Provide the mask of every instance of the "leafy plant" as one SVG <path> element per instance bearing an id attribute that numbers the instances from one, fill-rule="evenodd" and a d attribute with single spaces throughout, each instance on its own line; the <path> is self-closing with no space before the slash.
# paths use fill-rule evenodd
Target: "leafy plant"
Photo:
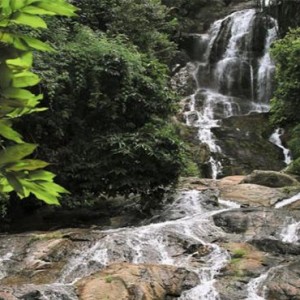
<path id="1" fill-rule="evenodd" d="M 28 0 L 3 0 L 0 4 L 0 47 L 1 51 L 0 58 L 0 135 L 2 136 L 1 143 L 3 149 L 0 153 L 0 193 L 5 194 L 15 191 L 21 199 L 33 194 L 37 198 L 49 204 L 59 204 L 58 199 L 62 193 L 67 193 L 65 189 L 53 182 L 54 174 L 48 171 L 42 169 L 49 164 L 43 161 L 34 159 L 26 159 L 26 157 L 33 153 L 37 145 L 24 142 L 22 136 L 16 131 L 12 127 L 14 119 L 36 112 L 43 111 L 46 109 L 38 106 L 43 97 L 41 94 L 34 94 L 31 88 L 40 82 L 40 77 L 31 71 L 33 60 L 33 50 L 48 51 L 53 50 L 49 45 L 27 34 L 20 33 L 18 26 L 32 28 L 47 28 L 47 25 L 40 15 L 56 15 L 71 16 L 75 15 L 75 7 L 67 3 L 63 0 L 42 0 L 38 1 Z"/>
<path id="2" fill-rule="evenodd" d="M 120 194 L 127 196 L 132 193 L 140 194 L 147 199 L 151 193 L 158 202 L 165 187 L 176 182 L 181 168 L 181 144 L 168 117 L 176 111 L 176 96 L 168 87 L 168 71 L 165 65 L 143 54 L 122 35 L 112 38 L 102 32 L 97 32 L 77 23 L 67 40 L 55 40 L 55 46 L 59 50 L 54 53 L 39 53 L 36 59 L 35 69 L 43 79 L 43 92 L 52 110 L 44 112 L 44 117 L 38 114 L 26 118 L 18 125 L 29 140 L 32 129 L 36 133 L 35 138 L 41 146 L 39 154 L 45 159 L 55 163 L 50 167 L 58 174 L 59 182 L 68 188 L 73 194 L 85 199 L 84 192 L 96 197 L 102 193 L 109 196 Z M 50 25 L 53 33 L 57 38 L 55 22 Z M 63 32 L 68 32 L 71 24 L 64 24 Z"/>

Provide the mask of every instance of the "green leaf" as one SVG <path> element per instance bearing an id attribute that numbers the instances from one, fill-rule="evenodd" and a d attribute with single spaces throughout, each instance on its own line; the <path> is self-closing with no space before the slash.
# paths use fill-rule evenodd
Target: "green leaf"
<path id="1" fill-rule="evenodd" d="M 10 5 L 13 11 L 19 10 L 19 9 L 23 7 L 27 4 L 26 2 L 28 1 L 24 0 L 10 0 Z"/>
<path id="2" fill-rule="evenodd" d="M 0 41 L 4 43 L 11 44 L 13 43 L 14 39 L 13 34 L 8 33 L 4 32 L 0 32 Z"/>
<path id="3" fill-rule="evenodd" d="M 22 141 L 21 136 L 19 133 L 12 129 L 11 124 L 12 123 L 6 120 L 0 120 L 0 135 L 1 135 L 7 139 L 14 141 L 17 143 L 23 143 L 23 139 Z"/>
<path id="4" fill-rule="evenodd" d="M 6 176 L 5 178 L 0 172 L 0 192 L 3 193 L 9 193 L 14 190 L 12 186 L 8 183 Z"/>
<path id="5" fill-rule="evenodd" d="M 11 14 L 12 10 L 10 4 L 10 0 L 1 0 L 0 5 L 1 10 L 1 14 L 4 16 L 9 16 Z"/>
<path id="6" fill-rule="evenodd" d="M 13 118 L 18 118 L 23 115 L 27 115 L 32 113 L 45 111 L 49 109 L 47 108 L 41 107 L 43 108 L 21 108 L 15 109 L 12 111 L 6 114 L 8 117 Z"/>
<path id="7" fill-rule="evenodd" d="M 29 26 L 33 28 L 47 28 L 47 25 L 44 20 L 40 17 L 25 13 L 17 12 L 19 13 L 15 13 L 10 21 L 19 25 L 25 25 Z"/>
<path id="8" fill-rule="evenodd" d="M 15 87 L 24 87 L 33 86 L 40 82 L 41 78 L 40 80 L 39 76 L 33 73 L 28 71 L 24 71 L 13 75 L 12 82 L 12 86 Z"/>
<path id="9" fill-rule="evenodd" d="M 38 15 L 56 15 L 56 13 L 36 6 L 30 5 L 25 7 L 21 11 L 29 14 Z"/>
<path id="10" fill-rule="evenodd" d="M 58 15 L 67 16 L 76 16 L 75 12 L 76 10 L 76 8 L 72 5 L 62 1 L 42 1 L 38 3 L 37 2 L 36 6 L 43 9 L 53 12 Z"/>
<path id="11" fill-rule="evenodd" d="M 59 205 L 59 200 L 58 202 L 57 196 L 52 194 L 45 189 L 47 188 L 42 186 L 44 185 L 37 184 L 34 182 L 30 182 L 25 180 L 21 180 L 21 184 L 24 186 L 27 191 L 33 194 L 39 199 L 43 201 L 48 204 L 53 205 Z"/>
<path id="12" fill-rule="evenodd" d="M 17 58 L 13 59 L 7 59 L 6 62 L 7 66 L 11 69 L 17 69 L 15 68 L 22 69 L 27 69 L 31 68 L 33 61 L 33 56 L 32 52 L 26 52 L 21 56 Z"/>
<path id="13" fill-rule="evenodd" d="M 53 51 L 53 48 L 47 44 L 37 39 L 31 37 L 25 36 L 20 36 L 20 37 L 30 48 L 42 51 Z"/>
<path id="14" fill-rule="evenodd" d="M 25 89 L 18 88 L 14 88 L 10 87 L 3 90 L 2 94 L 7 98 L 18 99 L 24 100 L 28 100 L 30 98 L 35 97 L 35 95 L 29 91 Z"/>
<path id="15" fill-rule="evenodd" d="M 24 196 L 24 191 L 23 186 L 20 181 L 19 178 L 12 173 L 10 173 L 6 175 L 7 181 L 8 179 L 8 182 L 13 188 L 17 193 L 23 196 Z"/>
<path id="16" fill-rule="evenodd" d="M 23 160 L 22 160 L 12 164 L 5 168 L 8 171 L 15 171 L 28 170 L 30 171 L 40 169 L 45 167 L 49 165 L 49 163 L 39 160 L 25 159 Z"/>
<path id="17" fill-rule="evenodd" d="M 56 175 L 53 173 L 48 171 L 42 170 L 35 170 L 37 171 L 30 172 L 29 177 L 28 175 L 28 180 L 31 181 L 41 180 L 48 181 L 52 182 L 54 178 Z"/>
<path id="18" fill-rule="evenodd" d="M 4 150 L 0 152 L 0 165 L 2 165 L 20 160 L 25 157 L 29 155 L 36 149 L 37 145 L 33 144 L 25 143 L 21 144 L 8 147 Z"/>

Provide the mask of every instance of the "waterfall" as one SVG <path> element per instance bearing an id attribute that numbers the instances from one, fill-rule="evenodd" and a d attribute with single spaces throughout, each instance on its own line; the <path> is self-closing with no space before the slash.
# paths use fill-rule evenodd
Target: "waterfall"
<path id="1" fill-rule="evenodd" d="M 284 156 L 284 161 L 287 165 L 291 163 L 292 159 L 291 158 L 290 150 L 284 147 L 281 140 L 281 136 L 284 134 L 284 130 L 280 128 L 277 128 L 271 136 L 270 135 L 269 141 L 276 145 L 278 147 L 282 149 Z"/>
<path id="2" fill-rule="evenodd" d="M 211 167 L 211 177 L 215 178 L 222 173 L 222 165 L 219 158 L 222 151 L 213 133 L 214 128 L 221 126 L 223 119 L 233 116 L 243 116 L 254 112 L 259 113 L 266 112 L 270 109 L 268 103 L 272 93 L 272 77 L 275 69 L 269 54 L 269 47 L 276 37 L 276 21 L 271 18 L 267 18 L 254 9 L 248 9 L 241 11 L 235 12 L 221 20 L 214 22 L 206 35 L 196 35 L 202 47 L 197 47 L 203 52 L 196 56 L 202 58 L 198 61 L 190 62 L 188 66 L 196 87 L 193 94 L 189 96 L 189 110 L 184 113 L 187 125 L 197 127 L 199 140 L 203 143 L 207 144 L 211 154 L 208 162 Z"/>

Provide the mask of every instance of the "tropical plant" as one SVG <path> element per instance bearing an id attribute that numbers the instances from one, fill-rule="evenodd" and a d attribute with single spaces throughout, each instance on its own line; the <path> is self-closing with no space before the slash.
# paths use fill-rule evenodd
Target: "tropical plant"
<path id="1" fill-rule="evenodd" d="M 0 153 L 0 194 L 6 194 L 15 191 L 20 198 L 25 198 L 32 194 L 37 198 L 49 204 L 59 204 L 58 200 L 62 193 L 67 192 L 64 188 L 53 182 L 54 174 L 43 169 L 49 164 L 41 160 L 26 158 L 35 151 L 37 145 L 24 142 L 22 136 L 12 127 L 14 120 L 22 116 L 46 110 L 38 106 L 43 98 L 42 94 L 33 93 L 34 88 L 40 81 L 40 77 L 31 71 L 33 62 L 33 51 L 37 50 L 44 51 L 52 51 L 51 47 L 42 41 L 31 36 L 27 29 L 47 28 L 47 24 L 41 16 L 46 15 L 52 16 L 56 15 L 69 16 L 75 16 L 75 7 L 64 0 L 2 0 L 0 4 L 0 106 L 0 130 L 2 151 Z"/>
<path id="2" fill-rule="evenodd" d="M 34 129 L 36 139 L 41 146 L 39 154 L 45 159 L 53 162 L 52 169 L 58 176 L 59 182 L 69 189 L 75 196 L 84 199 L 85 192 L 96 196 L 102 193 L 111 196 L 118 194 L 129 195 L 133 193 L 143 195 L 146 199 L 151 193 L 158 200 L 157 194 L 161 194 L 165 187 L 177 181 L 181 166 L 181 144 L 174 130 L 170 124 L 170 115 L 175 114 L 177 98 L 168 86 L 168 71 L 165 65 L 141 52 L 122 35 L 113 37 L 77 23 L 68 38 L 54 41 L 58 51 L 54 53 L 41 53 L 37 56 L 35 69 L 44 80 L 42 86 L 46 100 L 51 108 L 45 113 L 27 117 L 20 127 L 27 138 Z M 66 23 L 64 27 L 53 24 L 53 36 L 59 37 L 56 33 L 56 28 L 68 32 L 71 25 Z"/>

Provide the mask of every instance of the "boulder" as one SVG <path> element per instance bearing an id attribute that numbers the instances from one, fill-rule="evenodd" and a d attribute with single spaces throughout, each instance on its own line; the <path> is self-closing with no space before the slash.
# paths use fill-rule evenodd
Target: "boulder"
<path id="1" fill-rule="evenodd" d="M 245 184 L 232 185 L 221 187 L 220 192 L 220 199 L 235 201 L 242 204 L 247 204 L 245 205 L 260 207 L 258 206 L 269 207 L 273 205 L 273 204 L 282 199 L 287 197 L 286 193 L 283 191 L 268 187 L 254 184 L 249 184 L 243 183 Z"/>
<path id="2" fill-rule="evenodd" d="M 105 269 L 79 281 L 77 284 L 79 300 L 89 300 L 108 299 L 112 300 L 131 299 L 142 299 L 146 300 L 157 299 L 173 299 L 170 297 L 179 297 L 184 290 L 190 289 L 198 284 L 198 275 L 183 268 L 178 268 L 173 266 L 145 264 L 136 265 L 127 263 L 122 263 L 118 264 L 112 264 Z"/>
<path id="3" fill-rule="evenodd" d="M 281 173 L 282 172 L 271 171 L 255 170 L 250 174 L 246 176 L 242 182 L 243 183 L 257 184 L 259 185 L 278 188 L 276 187 L 282 187 L 295 185 L 299 185 L 299 182 L 293 177 L 287 174 Z"/>
<path id="4" fill-rule="evenodd" d="M 278 268 L 273 271 L 267 280 L 266 284 L 265 284 L 267 291 L 265 299 L 270 300 L 300 300 L 300 261 L 296 261 L 289 264 L 283 267 Z"/>
<path id="5" fill-rule="evenodd" d="M 242 233 L 246 232 L 248 228 L 249 220 L 248 215 L 239 211 L 234 212 L 226 213 L 214 215 L 213 218 L 215 225 L 222 228 L 225 232 L 230 233 Z"/>
<path id="6" fill-rule="evenodd" d="M 263 251 L 278 254 L 283 254 L 283 255 L 287 254 L 292 255 L 300 255 L 300 244 L 291 243 L 287 243 L 276 239 L 270 238 L 265 238 L 261 239 L 254 239 L 250 241 L 249 242 L 257 248 Z"/>

